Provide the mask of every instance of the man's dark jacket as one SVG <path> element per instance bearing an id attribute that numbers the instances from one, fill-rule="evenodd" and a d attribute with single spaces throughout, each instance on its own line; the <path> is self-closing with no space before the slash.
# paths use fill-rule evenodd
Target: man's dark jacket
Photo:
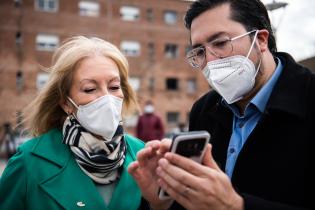
<path id="1" fill-rule="evenodd" d="M 245 209 L 264 210 L 277 209 L 281 210 L 306 209 L 315 209 L 315 190 L 314 186 L 315 178 L 314 172 L 315 140 L 315 75 L 305 68 L 297 64 L 290 55 L 283 53 L 277 53 L 276 56 L 280 58 L 284 67 L 282 72 L 271 94 L 264 113 L 241 150 L 237 159 L 232 177 L 233 186 L 243 197 L 245 201 Z M 193 105 L 190 116 L 190 130 L 207 130 L 211 135 L 212 152 L 215 159 L 224 172 L 228 146 L 232 131 L 232 112 L 221 103 L 222 98 L 215 91 L 210 91 Z"/>

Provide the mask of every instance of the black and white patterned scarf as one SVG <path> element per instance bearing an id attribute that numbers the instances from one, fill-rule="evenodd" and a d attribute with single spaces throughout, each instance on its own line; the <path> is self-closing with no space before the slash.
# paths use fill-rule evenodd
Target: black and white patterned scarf
<path id="1" fill-rule="evenodd" d="M 68 116 L 64 123 L 63 128 L 63 143 L 69 145 L 75 157 L 76 161 L 82 170 L 91 178 L 97 183 L 102 184 L 109 184 L 113 182 L 119 178 L 119 172 L 118 170 L 123 163 L 125 158 L 126 150 L 126 144 L 123 137 L 123 128 L 121 124 L 118 127 L 112 139 L 110 140 L 99 139 L 94 136 L 90 133 L 83 127 L 80 124 L 73 116 Z"/>

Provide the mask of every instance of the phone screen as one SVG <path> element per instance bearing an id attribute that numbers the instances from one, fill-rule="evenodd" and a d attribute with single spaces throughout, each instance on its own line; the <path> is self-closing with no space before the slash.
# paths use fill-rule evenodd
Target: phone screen
<path id="1" fill-rule="evenodd" d="M 179 142 L 177 145 L 175 152 L 176 153 L 186 157 L 199 156 L 197 157 L 201 156 L 203 149 L 207 141 L 207 139 L 205 138 L 199 138 L 197 139 L 192 139 L 184 141 Z"/>

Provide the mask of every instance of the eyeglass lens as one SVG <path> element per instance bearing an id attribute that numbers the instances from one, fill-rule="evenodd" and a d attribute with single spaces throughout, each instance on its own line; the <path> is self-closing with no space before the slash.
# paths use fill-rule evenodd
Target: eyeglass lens
<path id="1" fill-rule="evenodd" d="M 206 47 L 202 46 L 192 50 L 187 54 L 187 58 L 189 62 L 193 67 L 197 67 L 197 68 L 202 66 L 205 60 L 206 56 L 206 52 L 205 48 L 213 55 L 219 58 L 225 57 L 230 55 L 230 54 L 233 50 L 231 39 L 227 38 L 220 38 L 222 39 L 218 39 L 206 44 Z"/>

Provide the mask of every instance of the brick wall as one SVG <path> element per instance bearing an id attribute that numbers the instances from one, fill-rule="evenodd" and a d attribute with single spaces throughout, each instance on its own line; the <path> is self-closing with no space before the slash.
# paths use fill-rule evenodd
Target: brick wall
<path id="1" fill-rule="evenodd" d="M 140 55 L 136 57 L 127 57 L 130 64 L 130 76 L 140 78 L 140 88 L 137 93 L 141 108 L 147 99 L 151 99 L 155 104 L 157 112 L 162 118 L 167 130 L 171 130 L 175 123 L 168 123 L 166 118 L 167 112 L 179 112 L 179 122 L 186 122 L 188 113 L 194 101 L 208 91 L 208 86 L 200 72 L 191 69 L 184 58 L 186 48 L 189 44 L 189 32 L 184 28 L 183 17 L 190 2 L 175 0 L 99 0 L 100 12 L 98 17 L 79 16 L 78 0 L 59 1 L 58 12 L 45 12 L 36 10 L 34 0 L 23 0 L 21 7 L 15 8 L 12 0 L 1 0 L 0 6 L 0 124 L 9 121 L 16 125 L 16 112 L 22 110 L 37 94 L 36 81 L 41 66 L 50 66 L 52 52 L 40 51 L 36 50 L 36 36 L 40 33 L 57 35 L 61 41 L 68 37 L 75 35 L 97 36 L 107 40 L 120 47 L 121 41 L 126 40 L 138 41 L 141 45 Z M 140 9 L 140 18 L 136 21 L 123 21 L 120 17 L 120 6 L 134 6 Z M 178 57 L 174 59 L 165 58 L 164 48 L 167 43 L 178 45 Z M 169 25 L 164 22 L 164 13 L 168 10 L 177 11 L 177 22 L 173 25 Z M 166 89 L 165 80 L 170 76 L 178 79 L 179 90 L 170 91 Z M 187 93 L 187 83 L 188 79 L 195 79 L 197 83 L 197 89 L 195 93 Z M 24 86 L 20 91 L 16 84 L 16 76 L 19 69 L 22 73 L 24 78 Z M 148 47 L 149 43 L 154 43 L 154 56 L 150 58 Z M 17 31 L 21 33 L 22 41 L 20 45 L 15 44 Z M 153 90 L 149 89 L 149 79 L 154 77 L 155 85 Z M 152 20 L 148 20 L 148 9 L 152 10 Z M 133 132 L 132 127 L 128 131 Z"/>

